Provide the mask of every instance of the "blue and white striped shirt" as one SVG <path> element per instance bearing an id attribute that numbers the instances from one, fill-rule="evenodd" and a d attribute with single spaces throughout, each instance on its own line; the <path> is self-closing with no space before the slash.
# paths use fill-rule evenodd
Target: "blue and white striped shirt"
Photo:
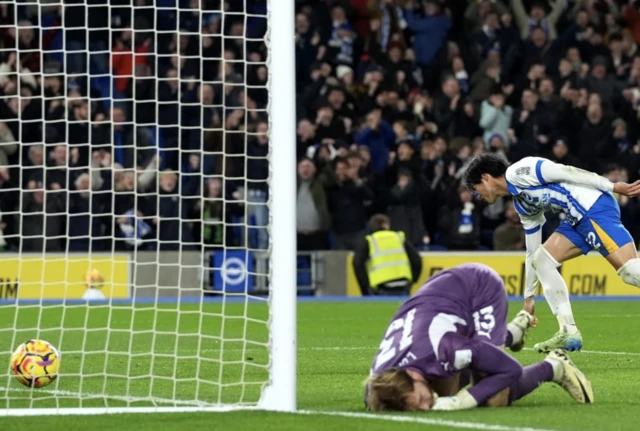
<path id="1" fill-rule="evenodd" d="M 519 215 L 526 233 L 525 297 L 530 297 L 535 294 L 538 282 L 538 277 L 532 264 L 533 255 L 540 246 L 542 237 L 540 229 L 545 222 L 544 212 L 565 213 L 568 222 L 574 225 L 580 221 L 603 193 L 613 191 L 613 183 L 599 175 L 576 168 L 555 163 L 546 159 L 534 157 L 527 157 L 507 168 L 505 175 L 509 194 L 513 196 L 514 206 Z"/>
<path id="2" fill-rule="evenodd" d="M 604 178 L 592 173 L 575 168 L 555 163 L 546 159 L 535 157 L 527 157 L 509 167 L 505 174 L 508 191 L 513 197 L 514 206 L 521 219 L 527 234 L 536 233 L 545 222 L 544 213 L 548 211 L 555 213 L 564 213 L 567 217 L 567 221 L 574 226 L 579 222 L 602 194 L 613 190 L 613 184 Z"/>

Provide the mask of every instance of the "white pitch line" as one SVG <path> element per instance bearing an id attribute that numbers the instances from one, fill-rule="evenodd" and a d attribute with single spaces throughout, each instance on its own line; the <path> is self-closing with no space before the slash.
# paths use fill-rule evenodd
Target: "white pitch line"
<path id="1" fill-rule="evenodd" d="M 481 423 L 429 418 L 424 416 L 394 415 L 367 413 L 328 411 L 300 410 L 295 413 L 306 415 L 319 415 L 352 418 L 378 420 L 408 423 L 415 423 L 427 425 L 434 425 L 440 427 L 463 428 L 468 429 L 488 431 L 553 431 L 548 429 L 499 425 Z"/>
<path id="2" fill-rule="evenodd" d="M 179 400 L 175 400 L 153 397 L 130 397 L 114 395 L 89 393 L 83 393 L 64 390 L 55 390 L 39 388 L 35 391 L 28 388 L 14 388 L 0 387 L 0 395 L 4 392 L 34 393 L 51 395 L 55 396 L 88 399 L 108 399 L 127 402 L 149 402 L 163 404 L 169 404 L 185 406 L 191 406 L 202 407 L 211 406 L 211 404 L 199 401 Z"/>
<path id="3" fill-rule="evenodd" d="M 546 429 L 526 427 L 518 427 L 441 419 L 429 418 L 422 416 L 406 416 L 351 412 L 329 411 L 300 410 L 290 413 L 301 415 L 318 415 L 362 419 L 380 420 L 394 422 L 413 423 L 443 427 L 458 428 L 486 431 L 554 431 Z M 53 390 L 39 389 L 37 393 L 44 393 L 61 396 L 67 396 L 82 399 L 100 398 L 132 402 L 138 402 L 142 401 L 187 406 L 201 407 L 206 410 L 210 409 L 223 412 L 243 409 L 240 407 L 236 408 L 232 406 L 227 407 L 217 406 L 202 402 L 178 400 L 170 400 L 159 398 L 127 397 L 102 394 L 83 393 L 61 390 Z M 125 408 L 117 408 L 119 413 L 146 413 L 150 408 L 133 408 L 129 410 Z M 31 392 L 30 389 L 0 387 L 0 392 Z M 68 409 L 68 414 L 73 415 L 83 414 L 84 408 Z M 87 413 L 98 414 L 103 413 L 100 408 L 87 408 Z M 54 412 L 55 408 L 38 410 Z M 244 410 L 259 410 L 250 407 Z M 105 408 L 104 413 L 109 413 Z"/>
<path id="4" fill-rule="evenodd" d="M 586 354 L 605 355 L 628 356 L 640 356 L 640 352 L 631 352 L 609 351 L 603 351 L 585 350 L 581 350 L 577 352 L 570 352 L 573 354 Z M 522 350 L 537 351 L 532 348 L 525 348 Z"/>
<path id="5" fill-rule="evenodd" d="M 144 407 L 79 407 L 39 408 L 32 408 L 0 409 L 0 418 L 4 417 L 49 416 L 87 416 L 123 414 L 146 414 L 169 413 L 222 413 L 236 411 L 242 411 L 257 410 L 255 407 L 215 405 L 217 406 L 202 406 L 194 407 L 192 406 L 180 407 L 175 406 L 171 407 L 160 406 Z"/>

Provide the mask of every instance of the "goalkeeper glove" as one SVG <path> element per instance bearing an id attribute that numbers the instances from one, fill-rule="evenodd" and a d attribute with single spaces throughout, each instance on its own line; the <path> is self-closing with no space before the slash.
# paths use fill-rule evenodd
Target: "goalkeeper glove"
<path id="1" fill-rule="evenodd" d="M 469 394 L 467 390 L 461 390 L 456 396 L 446 397 L 441 397 L 437 398 L 431 410 L 438 411 L 451 411 L 468 409 L 472 408 L 477 407 L 477 401 Z"/>

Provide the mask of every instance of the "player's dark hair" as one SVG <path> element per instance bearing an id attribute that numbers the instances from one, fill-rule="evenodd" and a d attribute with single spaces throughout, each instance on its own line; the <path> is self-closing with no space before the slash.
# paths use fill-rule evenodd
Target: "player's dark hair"
<path id="1" fill-rule="evenodd" d="M 503 176 L 509 166 L 504 157 L 495 153 L 484 153 L 474 158 L 470 163 L 464 174 L 464 185 L 471 189 L 476 185 L 482 182 L 481 178 L 483 174 L 488 174 L 493 177 L 496 178 Z"/>
<path id="2" fill-rule="evenodd" d="M 388 410 L 403 411 L 408 410 L 408 401 L 414 389 L 414 381 L 405 369 L 395 368 L 391 368 L 385 370 L 379 374 L 371 377 L 365 381 L 367 388 L 367 397 L 366 402 L 369 409 L 373 411 L 384 411 Z"/>

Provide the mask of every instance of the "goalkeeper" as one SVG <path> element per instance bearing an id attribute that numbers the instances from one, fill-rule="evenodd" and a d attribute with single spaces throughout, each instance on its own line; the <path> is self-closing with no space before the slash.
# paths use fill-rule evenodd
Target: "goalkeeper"
<path id="1" fill-rule="evenodd" d="M 508 304 L 504 285 L 500 277 L 493 269 L 481 264 L 465 264 L 442 272 L 433 277 L 400 307 L 390 324 L 374 360 L 365 390 L 365 405 L 372 410 L 459 410 L 482 406 L 505 406 L 532 392 L 543 382 L 554 382 L 560 385 L 579 403 L 592 403 L 594 398 L 590 382 L 561 350 L 551 351 L 545 360 L 524 368 L 504 350 L 505 345 L 515 351 L 522 349 L 533 317 L 523 309 L 508 326 L 506 320 Z M 472 377 L 474 384 L 468 389 L 459 390 L 466 386 Z"/>

